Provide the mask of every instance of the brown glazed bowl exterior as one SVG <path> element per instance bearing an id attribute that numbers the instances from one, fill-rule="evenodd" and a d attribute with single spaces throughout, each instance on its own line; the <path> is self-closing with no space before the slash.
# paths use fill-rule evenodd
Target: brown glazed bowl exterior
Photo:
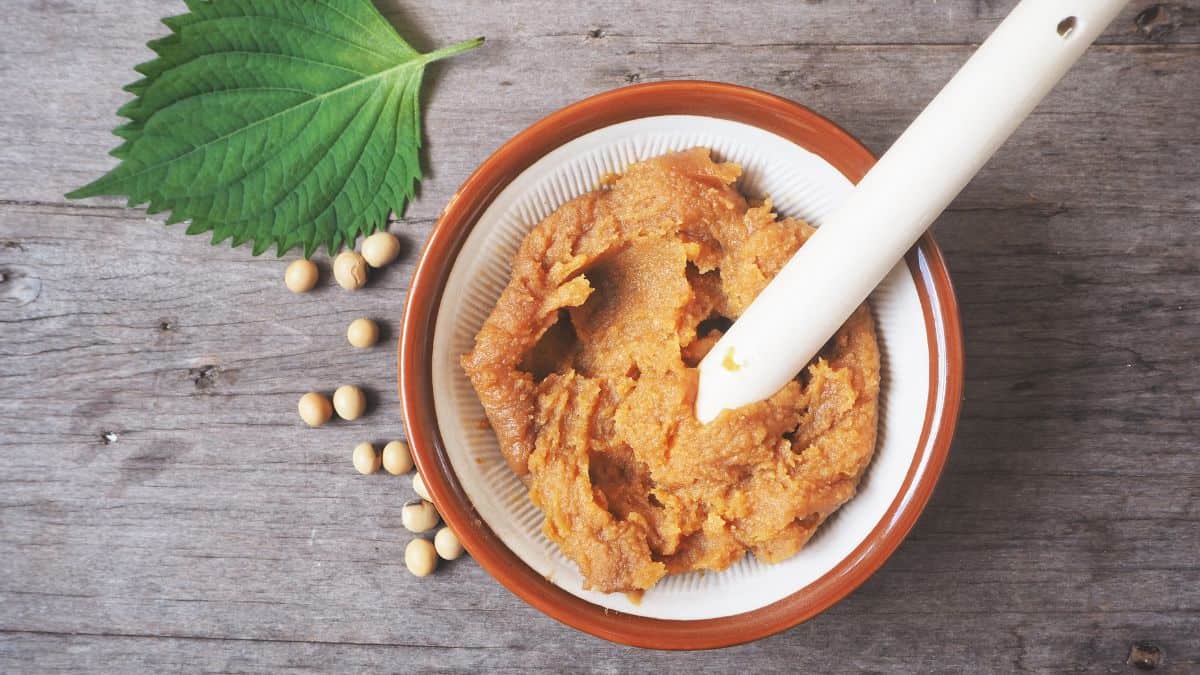
<path id="1" fill-rule="evenodd" d="M 522 562 L 482 521 L 458 482 L 444 448 L 435 413 L 430 366 L 435 320 L 447 276 L 467 235 L 494 198 L 527 167 L 560 145 L 593 130 L 633 119 L 668 114 L 691 114 L 738 121 L 775 133 L 819 155 L 856 183 L 876 160 L 861 143 L 833 123 L 799 104 L 757 90 L 721 83 L 697 81 L 668 81 L 631 86 L 596 95 L 557 111 L 516 135 L 486 160 L 450 200 L 432 232 L 419 261 L 408 294 L 399 343 L 399 384 L 404 418 L 416 464 L 444 520 L 456 532 L 473 558 L 514 594 L 559 621 L 604 639 L 635 646 L 662 649 L 702 649 L 733 645 L 766 637 L 809 619 L 845 597 L 878 569 L 906 536 L 929 499 L 947 456 L 958 414 L 963 378 L 963 357 L 959 314 L 945 263 L 932 237 L 927 233 L 905 257 L 915 279 L 929 335 L 930 383 L 926 416 L 918 448 L 898 495 L 864 542 L 822 578 L 783 599 L 753 611 L 727 617 L 690 621 L 654 619 L 609 611 L 562 590 Z M 935 427 L 935 409 L 943 412 Z"/>

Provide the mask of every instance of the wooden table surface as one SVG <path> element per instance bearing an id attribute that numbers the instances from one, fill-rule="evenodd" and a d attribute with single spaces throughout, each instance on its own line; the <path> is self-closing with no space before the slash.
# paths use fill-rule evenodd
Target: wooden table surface
<path id="1" fill-rule="evenodd" d="M 1014 4 L 984 0 L 591 3 L 387 0 L 382 9 L 423 50 L 482 33 L 486 47 L 433 68 L 425 88 L 429 177 L 406 215 L 391 227 L 406 244 L 402 259 L 355 295 L 330 286 L 296 297 L 281 284 L 285 261 L 209 244 L 112 200 L 66 201 L 62 194 L 109 169 L 116 111 L 161 17 L 183 11 L 178 1 L 8 0 L 0 33 L 0 672 L 345 670 L 558 672 L 845 671 L 1123 671 L 1135 642 L 1158 650 L 1161 672 L 1200 670 L 1200 31 L 1200 2 L 1134 2 L 956 201 L 935 227 L 958 289 L 967 349 L 965 400 L 951 457 L 932 501 L 913 532 L 882 570 L 844 601 L 804 625 L 757 643 L 715 652 L 653 653 L 609 644 L 558 624 L 513 597 L 467 557 L 420 581 L 405 572 L 399 510 L 412 491 L 406 479 L 354 474 L 348 456 L 354 442 L 404 437 L 394 379 L 394 339 L 416 255 L 444 203 L 470 171 L 508 137 L 562 105 L 625 84 L 673 78 L 717 79 L 760 88 L 809 105 L 882 152 Z M 365 420 L 310 431 L 295 416 L 298 394 L 347 382 L 366 386 L 373 410 Z M 362 314 L 381 320 L 385 343 L 365 353 L 345 345 L 344 326 Z"/>

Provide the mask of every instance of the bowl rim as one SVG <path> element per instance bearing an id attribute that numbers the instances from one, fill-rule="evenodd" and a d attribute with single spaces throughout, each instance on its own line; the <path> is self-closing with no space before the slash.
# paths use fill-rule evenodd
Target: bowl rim
<path id="1" fill-rule="evenodd" d="M 668 114 L 692 114 L 742 122 L 786 138 L 822 157 L 856 183 L 876 161 L 871 152 L 844 129 L 802 105 L 762 91 L 727 83 L 688 80 L 647 83 L 615 89 L 581 100 L 547 116 L 515 135 L 484 161 L 449 200 L 420 254 L 406 300 L 398 345 L 398 383 L 404 422 L 417 467 L 443 518 L 478 563 L 512 593 L 558 621 L 603 639 L 634 646 L 661 649 L 706 649 L 740 644 L 775 634 L 815 616 L 852 592 L 882 565 L 907 535 L 931 496 L 947 457 L 959 411 L 963 379 L 963 351 L 959 311 L 944 258 L 929 232 L 922 237 L 905 258 L 916 285 L 929 337 L 930 383 L 925 418 L 916 453 L 897 496 L 865 540 L 823 577 L 782 599 L 750 612 L 704 620 L 672 620 L 630 615 L 603 608 L 559 588 L 521 561 L 481 519 L 453 473 L 438 427 L 432 391 L 432 351 L 436 317 L 452 262 L 482 213 L 513 179 L 548 152 L 590 131 L 630 120 Z M 934 417 L 939 407 L 943 413 L 934 426 Z"/>

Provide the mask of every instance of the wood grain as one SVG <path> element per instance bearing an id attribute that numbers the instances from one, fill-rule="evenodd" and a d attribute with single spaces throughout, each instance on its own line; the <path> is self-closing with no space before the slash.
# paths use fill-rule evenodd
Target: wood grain
<path id="1" fill-rule="evenodd" d="M 564 104 L 630 82 L 669 78 L 718 79 L 758 87 L 810 105 L 882 151 L 1007 11 L 1012 2 L 757 2 L 718 11 L 684 2 L 615 2 L 573 7 L 547 2 L 384 3 L 384 9 L 422 49 L 481 33 L 490 39 L 483 49 L 432 69 L 426 98 L 429 177 L 408 214 L 391 228 L 406 242 L 403 257 L 360 293 L 343 293 L 327 277 L 311 296 L 292 296 L 282 285 L 284 261 L 208 245 L 110 200 L 66 203 L 61 195 L 111 167 L 113 113 L 162 16 L 182 10 L 180 2 L 14 1 L 0 28 L 0 395 L 0 672 L 345 670 L 547 672 L 843 671 L 1121 671 L 1135 640 L 1161 647 L 1163 672 L 1200 670 L 1200 393 L 1200 2 L 1133 3 L 935 226 L 962 303 L 967 351 L 966 399 L 951 459 L 929 509 L 889 563 L 853 595 L 816 619 L 776 637 L 720 652 L 668 654 L 617 647 L 567 629 L 518 601 L 465 557 L 421 581 L 404 571 L 400 507 L 412 494 L 407 478 L 356 476 L 348 460 L 354 442 L 404 437 L 395 392 L 393 342 L 415 256 L 442 206 L 472 168 L 513 133 Z M 362 420 L 309 431 L 294 414 L 299 393 L 350 382 L 370 391 L 372 412 Z M 343 336 L 350 319 L 374 316 L 386 330 L 380 348 L 351 351 Z"/>

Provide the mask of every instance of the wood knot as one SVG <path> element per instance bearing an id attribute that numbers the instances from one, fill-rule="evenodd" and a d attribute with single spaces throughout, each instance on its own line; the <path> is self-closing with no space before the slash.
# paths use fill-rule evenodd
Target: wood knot
<path id="1" fill-rule="evenodd" d="M 605 30 L 601 28 L 593 28 L 587 32 L 587 37 L 591 39 L 600 39 L 605 38 L 607 34 Z"/>
<path id="2" fill-rule="evenodd" d="M 1179 7 L 1173 5 L 1159 4 L 1147 8 L 1136 15 L 1134 22 L 1139 33 L 1148 40 L 1158 41 L 1178 29 L 1181 24 L 1181 13 Z"/>
<path id="3" fill-rule="evenodd" d="M 38 298 L 42 289 L 42 283 L 40 279 L 26 274 L 18 270 L 0 269 L 0 304 L 11 304 L 18 307 L 30 304 Z"/>
<path id="4" fill-rule="evenodd" d="M 211 390 L 216 384 L 220 374 L 220 369 L 215 365 L 201 365 L 203 366 L 189 369 L 189 377 L 197 390 L 205 391 Z"/>
<path id="5" fill-rule="evenodd" d="M 1139 669 L 1144 670 L 1152 670 L 1157 668 L 1161 664 L 1163 657 L 1163 651 L 1158 646 L 1148 642 L 1139 641 L 1132 644 L 1130 650 L 1126 663 Z"/>

